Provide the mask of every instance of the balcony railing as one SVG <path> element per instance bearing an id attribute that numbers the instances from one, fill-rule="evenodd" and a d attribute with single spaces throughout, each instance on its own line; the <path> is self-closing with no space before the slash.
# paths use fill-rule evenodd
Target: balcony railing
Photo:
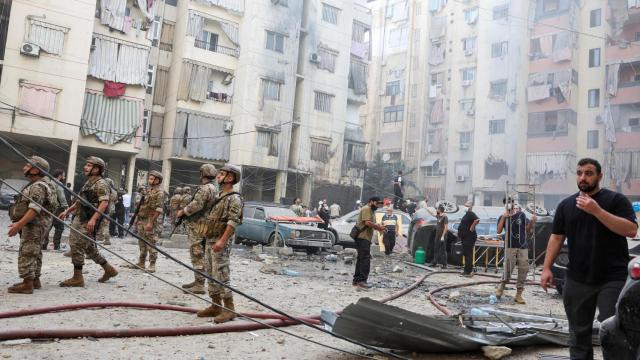
<path id="1" fill-rule="evenodd" d="M 208 91 L 206 97 L 208 100 L 212 100 L 218 102 L 224 103 L 231 104 L 233 96 L 231 95 L 225 94 L 227 93 L 214 92 Z"/>
<path id="2" fill-rule="evenodd" d="M 229 56 L 235 57 L 239 57 L 239 51 L 235 48 L 231 48 L 219 45 L 218 44 L 209 42 L 210 41 L 198 40 L 196 38 L 194 46 L 198 48 L 218 53 Z"/>

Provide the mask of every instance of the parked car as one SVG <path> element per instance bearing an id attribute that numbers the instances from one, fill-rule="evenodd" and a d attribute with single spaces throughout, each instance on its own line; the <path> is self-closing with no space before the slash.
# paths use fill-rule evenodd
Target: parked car
<path id="1" fill-rule="evenodd" d="M 331 220 L 331 227 L 337 240 L 337 244 L 346 247 L 355 247 L 355 242 L 349 235 L 351 230 L 357 221 L 360 210 L 354 210 L 337 219 Z M 401 232 L 404 237 L 407 237 L 409 226 L 411 222 L 411 218 L 408 214 L 398 210 L 394 210 L 395 215 L 400 216 L 402 223 L 402 227 Z M 375 214 L 376 218 L 376 222 L 380 223 L 382 218 L 386 211 L 385 209 L 378 209 Z M 381 234 L 377 233 L 373 236 L 381 237 Z M 379 238 L 375 240 L 381 240 Z"/>
<path id="2" fill-rule="evenodd" d="M 267 244 L 281 247 L 283 243 L 290 247 L 304 249 L 310 252 L 317 252 L 323 249 L 329 249 L 334 245 L 335 239 L 330 231 L 316 228 L 309 219 L 299 217 L 290 209 L 277 204 L 247 202 L 244 206 L 243 217 L 243 223 L 235 230 L 236 242 L 246 242 L 258 244 Z M 275 221 L 276 216 L 286 220 Z M 276 223 L 278 232 L 276 235 Z"/>
<path id="3" fill-rule="evenodd" d="M 8 209 L 9 206 L 15 202 L 14 197 L 19 193 L 3 183 L 0 183 L 0 209 Z M 12 187 L 18 190 L 18 191 L 24 188 L 28 183 L 28 181 L 23 179 L 7 179 L 3 181 L 5 181 Z"/>
<path id="4" fill-rule="evenodd" d="M 636 257 L 630 261 L 628 268 L 628 278 L 618 298 L 615 315 L 602 323 L 600 330 L 600 340 L 603 350 L 604 359 L 629 360 L 640 359 L 640 257 Z"/>

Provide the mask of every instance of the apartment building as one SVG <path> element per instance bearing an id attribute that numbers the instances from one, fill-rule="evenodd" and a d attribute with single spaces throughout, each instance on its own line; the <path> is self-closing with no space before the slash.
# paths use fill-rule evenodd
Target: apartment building
<path id="1" fill-rule="evenodd" d="M 409 181 L 408 196 L 426 196 L 432 199 L 446 199 L 461 204 L 472 197 L 478 204 L 500 205 L 508 184 L 535 184 L 537 202 L 552 208 L 564 197 L 575 191 L 574 167 L 578 158 L 588 156 L 601 160 L 610 179 L 606 184 L 632 197 L 637 196 L 637 134 L 635 126 L 637 94 L 634 90 L 638 49 L 633 43 L 637 30 L 637 3 L 625 1 L 596 1 L 584 3 L 568 0 L 514 1 L 448 1 L 387 0 L 371 2 L 374 44 L 369 99 L 366 114 L 371 155 L 379 151 L 389 162 L 402 161 Z"/>
<path id="2" fill-rule="evenodd" d="M 360 124 L 359 107 L 367 101 L 367 75 L 370 52 L 370 12 L 363 1 L 315 1 L 259 0 L 246 4 L 244 0 L 116 0 L 52 2 L 2 0 L 0 7 L 2 34 L 2 71 L 0 98 L 8 109 L 0 112 L 0 129 L 31 153 L 45 153 L 75 176 L 87 155 L 97 155 L 107 160 L 109 173 L 118 185 L 130 190 L 143 182 L 148 170 L 162 170 L 167 188 L 183 184 L 199 184 L 198 167 L 204 162 L 237 164 L 243 166 L 242 190 L 248 200 L 278 201 L 299 196 L 309 201 L 314 187 L 319 189 L 313 197 L 357 199 L 362 182 L 366 141 Z"/>

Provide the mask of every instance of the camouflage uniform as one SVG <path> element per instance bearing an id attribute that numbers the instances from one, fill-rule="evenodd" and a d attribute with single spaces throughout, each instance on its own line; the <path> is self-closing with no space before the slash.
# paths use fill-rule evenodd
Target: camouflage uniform
<path id="1" fill-rule="evenodd" d="M 215 186 L 211 181 L 201 186 L 200 186 L 194 195 L 192 200 L 182 207 L 185 216 L 192 217 L 192 221 L 185 219 L 184 223 L 187 230 L 190 246 L 190 254 L 191 262 L 194 268 L 203 271 L 205 270 L 205 257 L 203 245 L 204 236 L 200 233 L 200 226 L 206 220 L 204 215 L 211 207 L 216 195 L 216 190 Z M 204 278 L 200 275 L 195 274 L 195 281 L 204 284 Z M 195 216 L 197 219 L 193 219 Z"/>
<path id="2" fill-rule="evenodd" d="M 154 245 L 156 245 L 159 236 L 162 230 L 162 217 L 165 192 L 160 187 L 160 185 L 155 185 L 146 190 L 145 199 L 138 212 L 137 227 L 137 234 L 144 239 Z M 157 250 L 140 240 L 138 241 L 140 252 L 140 263 L 144 264 L 148 252 L 150 264 L 155 264 L 157 257 Z M 146 231 L 145 228 L 149 220 L 153 217 L 156 212 L 159 214 L 151 231 Z"/>
<path id="3" fill-rule="evenodd" d="M 42 245 L 44 236 L 49 224 L 50 216 L 43 211 L 42 208 L 47 198 L 48 191 L 51 191 L 47 184 L 44 180 L 38 180 L 31 183 L 23 189 L 21 193 L 25 198 L 17 200 L 28 202 L 28 208 L 33 210 L 37 213 L 36 217 L 22 228 L 20 235 L 20 244 L 18 258 L 18 269 L 20 278 L 39 278 L 42 261 Z M 27 200 L 26 197 L 30 197 L 33 201 Z"/>
<path id="4" fill-rule="evenodd" d="M 182 196 L 178 193 L 176 192 L 170 199 L 169 205 L 170 209 L 170 219 L 172 224 L 174 224 L 176 219 L 175 220 L 177 211 L 180 209 L 180 204 Z"/>
<path id="5" fill-rule="evenodd" d="M 48 242 L 48 234 L 51 229 L 53 221 L 52 217 L 43 211 L 42 213 L 45 219 L 44 223 L 46 227 L 43 232 L 43 235 L 41 241 L 41 248 L 45 249 L 44 244 Z M 44 177 L 41 181 L 45 183 L 48 187 L 47 191 L 57 196 L 57 188 L 56 190 L 57 185 L 51 182 L 48 177 Z M 40 251 L 37 261 L 35 276 L 35 278 L 39 278 L 41 274 L 42 262 L 42 251 Z"/>
<path id="6" fill-rule="evenodd" d="M 184 192 L 181 196 L 179 202 L 179 207 L 180 209 L 184 209 L 191 201 L 193 199 L 193 195 L 191 194 L 190 190 L 184 190 Z M 189 234 L 189 221 L 185 219 L 184 219 L 182 223 L 180 228 L 178 229 L 180 234 Z M 188 189 L 190 188 L 185 188 Z"/>
<path id="7" fill-rule="evenodd" d="M 106 245 L 110 245 L 109 222 L 105 217 L 101 223 L 100 227 L 96 233 L 96 240 L 102 242 Z M 115 215 L 115 205 L 117 201 L 117 192 L 109 185 L 109 206 L 105 212 L 108 215 L 113 218 Z M 108 184 L 113 181 L 110 179 L 105 179 Z"/>
<path id="8" fill-rule="evenodd" d="M 231 239 L 228 240 L 222 252 L 215 253 L 212 248 L 215 243 L 224 232 L 228 224 L 235 228 L 242 223 L 242 213 L 243 205 L 242 200 L 239 194 L 224 195 L 228 193 L 218 193 L 216 199 L 217 203 L 207 218 L 214 221 L 208 226 L 213 226 L 213 237 L 206 239 L 206 259 L 207 273 L 214 278 L 225 284 L 230 284 L 230 261 Z M 209 294 L 212 298 L 220 296 L 223 299 L 231 298 L 232 294 L 228 288 L 213 282 L 209 281 L 208 288 Z"/>
<path id="9" fill-rule="evenodd" d="M 76 268 L 84 265 L 85 256 L 100 265 L 106 264 L 107 260 L 99 253 L 97 245 L 75 231 L 71 231 L 69 239 L 69 243 L 71 250 L 71 256 L 72 262 Z M 92 182 L 89 180 L 84 184 L 80 192 L 81 197 L 91 203 L 94 207 L 98 208 L 100 202 L 110 200 L 110 189 L 105 179 L 100 178 Z M 94 212 L 89 207 L 83 206 L 80 201 L 76 210 L 76 215 L 73 220 L 71 226 L 80 233 L 94 239 L 94 234 L 88 232 L 86 225 Z"/>

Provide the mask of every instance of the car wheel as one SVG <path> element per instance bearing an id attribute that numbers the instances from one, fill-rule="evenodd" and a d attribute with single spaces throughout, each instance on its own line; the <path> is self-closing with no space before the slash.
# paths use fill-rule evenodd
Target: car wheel
<path id="1" fill-rule="evenodd" d="M 278 235 L 278 240 L 276 243 L 276 234 L 274 233 L 272 234 L 271 234 L 269 238 L 268 243 L 270 246 L 281 247 L 285 246 L 284 245 L 283 239 L 281 235 L 279 237 Z"/>
<path id="2" fill-rule="evenodd" d="M 320 253 L 320 249 L 318 248 L 309 248 L 305 250 L 308 255 L 314 255 Z"/>

